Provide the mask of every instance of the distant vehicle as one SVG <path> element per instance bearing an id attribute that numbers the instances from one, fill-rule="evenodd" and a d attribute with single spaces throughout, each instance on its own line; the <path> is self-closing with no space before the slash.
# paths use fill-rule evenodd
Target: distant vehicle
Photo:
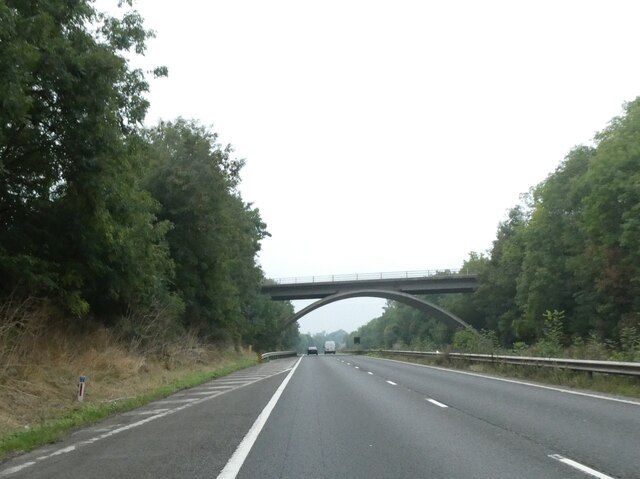
<path id="1" fill-rule="evenodd" d="M 324 354 L 334 354 L 335 356 L 336 350 L 335 341 L 326 341 L 324 344 Z"/>
<path id="2" fill-rule="evenodd" d="M 318 351 L 317 347 L 313 346 L 309 346 L 308 349 L 307 354 L 309 355 L 313 354 L 318 355 Z"/>

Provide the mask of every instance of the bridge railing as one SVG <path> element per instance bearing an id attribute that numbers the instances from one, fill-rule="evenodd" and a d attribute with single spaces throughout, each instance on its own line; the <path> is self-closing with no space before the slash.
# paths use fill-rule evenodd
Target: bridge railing
<path id="1" fill-rule="evenodd" d="M 466 269 L 443 269 L 441 270 L 425 270 L 411 271 L 391 272 L 346 274 L 297 277 L 281 278 L 271 280 L 278 284 L 320 283 L 329 282 L 349 281 L 370 280 L 401 279 L 435 277 L 443 277 L 457 275 L 471 275 L 475 273 Z"/>

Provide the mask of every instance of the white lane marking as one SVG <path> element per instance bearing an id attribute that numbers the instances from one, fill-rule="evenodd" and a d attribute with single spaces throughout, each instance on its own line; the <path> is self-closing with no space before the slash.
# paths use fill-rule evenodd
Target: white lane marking
<path id="1" fill-rule="evenodd" d="M 235 479 L 267 420 L 277 403 L 287 385 L 301 361 L 302 356 L 295 365 L 284 380 L 260 414 L 235 451 L 223 469 L 217 477 L 219 479 Z"/>
<path id="2" fill-rule="evenodd" d="M 212 390 L 208 390 L 206 391 L 192 392 L 188 394 L 195 396 L 200 396 L 204 395 L 209 396 L 214 396 L 219 395 L 221 391 Z"/>
<path id="3" fill-rule="evenodd" d="M 0 472 L 0 476 L 6 476 L 15 473 L 36 463 L 35 461 L 31 461 L 5 470 L 5 471 Z"/>
<path id="4" fill-rule="evenodd" d="M 48 455 L 48 457 L 51 457 L 63 454 L 74 451 L 76 449 L 76 445 L 72 445 L 65 448 L 60 449 Z"/>
<path id="5" fill-rule="evenodd" d="M 158 401 L 154 403 L 156 404 L 173 404 L 184 403 L 188 403 L 198 400 L 195 398 L 186 398 L 184 399 L 178 399 L 168 400 Z"/>
<path id="6" fill-rule="evenodd" d="M 484 375 L 470 372 L 433 366 L 405 362 L 397 360 L 382 358 L 372 358 L 385 361 L 394 362 L 402 364 L 409 365 L 438 370 L 488 379 L 510 383 L 534 387 L 574 395 L 611 401 L 638 406 L 640 406 L 640 402 L 629 400 L 576 391 L 568 390 L 560 388 L 521 381 Z"/>
<path id="7" fill-rule="evenodd" d="M 355 369 L 359 369 L 359 367 L 357 366 L 355 366 Z"/>
<path id="8" fill-rule="evenodd" d="M 367 372 L 367 374 L 372 375 L 374 374 L 371 372 Z"/>
<path id="9" fill-rule="evenodd" d="M 244 379 L 236 379 L 234 380 L 216 380 L 214 384 L 222 385 L 231 386 L 242 383 L 248 381 Z"/>
<path id="10" fill-rule="evenodd" d="M 350 366 L 352 364 L 348 362 L 346 364 Z"/>
<path id="11" fill-rule="evenodd" d="M 7 476 L 14 473 L 31 466 L 35 464 L 39 461 L 53 457 L 71 452 L 76 449 L 76 445 L 72 445 L 65 448 L 58 449 L 51 453 L 40 457 L 36 458 L 36 461 L 31 461 L 5 470 L 0 472 L 0 476 Z"/>
<path id="12" fill-rule="evenodd" d="M 398 384 L 394 382 L 393 381 L 387 380 L 386 382 L 392 385 L 396 386 Z"/>
<path id="13" fill-rule="evenodd" d="M 549 457 L 581 471 L 594 477 L 601 479 L 614 479 L 612 477 L 602 473 L 570 459 L 562 456 L 558 454 L 553 454 L 548 456 Z"/>
<path id="14" fill-rule="evenodd" d="M 81 446 L 89 445 L 127 430 L 132 429 L 163 417 L 173 414 L 191 407 L 205 402 L 217 396 L 207 396 L 203 398 L 198 398 L 190 402 L 166 411 L 130 424 L 125 426 L 119 427 L 105 433 L 74 444 L 66 448 L 58 450 L 50 454 L 37 457 L 36 461 L 32 461 L 0 471 L 0 476 L 7 476 L 54 456 L 70 452 Z M 238 385 L 233 389 L 228 389 L 220 392 L 221 395 L 237 390 L 259 381 L 254 381 Z M 270 378 L 281 374 L 281 370 L 263 378 L 264 379 Z M 157 401 L 152 404 L 160 404 Z"/>
<path id="15" fill-rule="evenodd" d="M 120 426 L 120 424 L 116 424 L 108 427 L 98 428 L 94 429 L 94 432 L 105 432 Z"/>
<path id="16" fill-rule="evenodd" d="M 448 408 L 448 406 L 440 402 L 430 398 L 426 398 L 427 401 L 439 407 L 444 408 Z"/>
<path id="17" fill-rule="evenodd" d="M 160 408 L 162 409 L 157 409 L 145 411 L 137 412 L 136 415 L 150 415 L 159 413 L 164 412 L 169 410 L 169 408 Z M 109 429 L 104 429 L 100 431 L 103 432 Z"/>
<path id="18" fill-rule="evenodd" d="M 213 382 L 218 383 L 227 383 L 240 382 L 245 380 L 247 379 L 243 377 L 239 377 L 233 376 L 235 377 L 224 377 L 213 380 Z"/>

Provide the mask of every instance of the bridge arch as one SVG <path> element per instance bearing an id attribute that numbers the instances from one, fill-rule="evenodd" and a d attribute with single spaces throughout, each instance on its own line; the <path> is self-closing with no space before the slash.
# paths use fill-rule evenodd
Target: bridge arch
<path id="1" fill-rule="evenodd" d="M 315 310 L 334 302 L 359 297 L 374 297 L 393 300 L 403 303 L 421 310 L 427 313 L 434 318 L 445 322 L 451 324 L 463 327 L 477 333 L 473 327 L 458 317 L 431 303 L 415 296 L 398 291 L 394 291 L 373 289 L 363 289 L 333 294 L 323 298 L 297 312 L 283 325 L 283 330 L 306 315 Z"/>

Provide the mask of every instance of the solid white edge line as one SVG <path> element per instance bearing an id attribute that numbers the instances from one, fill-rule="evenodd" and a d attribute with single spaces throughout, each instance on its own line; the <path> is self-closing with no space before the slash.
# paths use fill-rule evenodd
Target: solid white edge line
<path id="1" fill-rule="evenodd" d="M 217 479 L 235 479 L 261 431 L 287 385 L 301 361 L 302 356 L 294 366 L 255 421 L 250 429 L 244 437 L 223 469 L 217 477 Z"/>
<path id="2" fill-rule="evenodd" d="M 386 382 L 392 385 L 396 386 L 398 384 L 394 382 L 393 381 L 387 380 Z"/>
<path id="3" fill-rule="evenodd" d="M 436 400 L 430 398 L 426 398 L 428 402 L 429 402 L 439 407 L 444 408 L 448 408 L 448 406 Z"/>
<path id="4" fill-rule="evenodd" d="M 549 457 L 583 472 L 599 479 L 614 479 L 614 478 L 570 459 L 562 456 L 558 454 L 553 454 L 548 456 Z"/>
<path id="5" fill-rule="evenodd" d="M 640 406 L 640 402 L 612 397 L 605 396 L 570 390 L 549 386 L 537 384 L 521 381 L 485 375 L 464 371 L 420 364 L 401 361 L 392 359 L 382 358 L 371 358 L 375 359 L 409 365 L 438 370 L 488 379 L 510 383 L 540 388 L 568 394 L 599 399 L 611 401 L 638 406 Z"/>

